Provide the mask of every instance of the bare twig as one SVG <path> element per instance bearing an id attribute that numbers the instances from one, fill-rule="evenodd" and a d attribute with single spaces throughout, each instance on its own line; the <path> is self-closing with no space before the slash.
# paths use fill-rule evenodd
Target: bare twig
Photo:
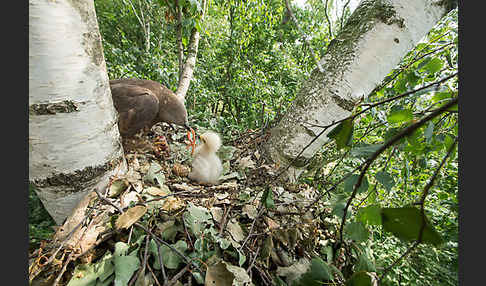
<path id="1" fill-rule="evenodd" d="M 159 264 L 161 268 L 162 275 L 164 280 L 164 285 L 166 285 L 168 280 L 165 270 L 165 268 L 161 254 L 160 249 L 160 243 L 156 240 L 154 239 L 157 245 L 157 250 L 158 254 Z"/>
<path id="2" fill-rule="evenodd" d="M 292 11 L 288 0 L 285 0 L 286 7 L 289 14 L 293 22 L 294 22 L 302 37 L 308 46 L 313 59 L 315 62 L 318 68 L 321 73 L 324 73 L 324 70 L 321 65 L 319 61 L 319 59 L 316 55 L 308 38 L 304 31 L 303 31 L 299 25 L 298 21 Z"/>
<path id="3" fill-rule="evenodd" d="M 188 264 L 180 271 L 168 282 L 166 286 L 170 286 L 176 283 L 178 280 L 180 278 L 189 270 L 190 264 Z"/>
<path id="4" fill-rule="evenodd" d="M 150 264 L 147 264 L 147 266 L 151 274 L 154 279 L 154 280 L 157 285 L 157 286 L 161 286 L 161 285 L 153 271 L 151 267 L 150 268 Z"/>
<path id="5" fill-rule="evenodd" d="M 228 209 L 227 208 L 221 222 L 219 234 L 222 235 L 227 223 L 227 218 L 232 208 L 232 205 L 230 205 Z"/>
<path id="6" fill-rule="evenodd" d="M 196 264 L 190 259 L 174 247 L 157 236 L 144 226 L 141 224 L 137 222 L 138 223 L 134 223 L 134 225 L 140 228 L 150 235 L 157 241 L 158 241 L 168 247 L 178 255 L 186 261 L 186 263 L 191 263 L 197 268 L 200 273 L 204 273 L 197 264 Z"/>
<path id="7" fill-rule="evenodd" d="M 53 283 L 52 286 L 57 286 L 59 283 L 61 278 L 66 270 L 67 266 L 72 259 L 74 255 L 74 251 L 72 251 L 69 255 L 66 261 L 65 261 L 63 266 L 60 272 Z"/>
<path id="8" fill-rule="evenodd" d="M 325 0 L 325 7 L 324 11 L 326 19 L 328 23 L 329 38 L 332 39 L 333 37 L 331 23 L 330 19 L 328 15 L 328 0 Z"/>
<path id="9" fill-rule="evenodd" d="M 342 30 L 344 23 L 344 21 L 345 11 L 350 2 L 350 0 L 348 0 L 343 7 L 342 12 L 341 18 L 340 21 L 340 30 Z"/>

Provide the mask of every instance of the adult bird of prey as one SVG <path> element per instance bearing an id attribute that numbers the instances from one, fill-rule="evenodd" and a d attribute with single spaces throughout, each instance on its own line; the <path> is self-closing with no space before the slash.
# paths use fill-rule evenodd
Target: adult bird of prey
<path id="1" fill-rule="evenodd" d="M 114 105 L 119 115 L 118 124 L 120 134 L 124 138 L 131 137 L 144 128 L 150 129 L 153 125 L 159 122 L 164 122 L 184 126 L 187 130 L 191 130 L 188 121 L 187 111 L 184 104 L 184 98 L 178 96 L 169 89 L 157 82 L 149 80 L 133 79 L 118 79 L 109 81 Z"/>

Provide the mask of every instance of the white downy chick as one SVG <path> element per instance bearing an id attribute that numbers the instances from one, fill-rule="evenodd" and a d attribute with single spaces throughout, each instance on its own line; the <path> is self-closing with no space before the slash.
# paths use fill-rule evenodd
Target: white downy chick
<path id="1" fill-rule="evenodd" d="M 217 184 L 221 175 L 223 169 L 221 161 L 216 153 L 221 146 L 221 140 L 218 134 L 210 131 L 201 135 L 200 137 L 202 144 L 197 147 L 195 151 L 195 155 L 194 159 L 192 163 L 192 170 L 188 176 L 190 179 L 202 184 Z"/>

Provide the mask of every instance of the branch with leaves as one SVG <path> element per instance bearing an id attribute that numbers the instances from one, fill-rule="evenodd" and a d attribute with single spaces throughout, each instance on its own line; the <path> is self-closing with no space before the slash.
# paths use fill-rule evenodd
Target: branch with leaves
<path id="1" fill-rule="evenodd" d="M 401 139 L 411 134 L 416 130 L 422 126 L 427 122 L 433 119 L 444 112 L 452 107 L 457 104 L 459 98 L 454 98 L 446 104 L 441 107 L 434 112 L 430 114 L 413 124 L 407 127 L 384 144 L 367 159 L 360 167 L 362 168 L 357 181 L 354 186 L 353 191 L 345 206 L 340 228 L 339 235 L 339 241 L 336 248 L 339 248 L 343 241 L 343 233 L 344 227 L 346 220 L 346 216 L 349 208 L 353 200 L 356 196 L 357 192 L 368 169 L 377 157 L 382 153 L 388 148 L 392 146 L 396 143 Z"/>

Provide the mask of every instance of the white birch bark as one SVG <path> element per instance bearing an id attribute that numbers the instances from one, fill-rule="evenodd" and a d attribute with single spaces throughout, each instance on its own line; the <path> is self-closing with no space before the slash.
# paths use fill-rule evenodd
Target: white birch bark
<path id="1" fill-rule="evenodd" d="M 188 46 L 188 50 L 185 63 L 184 63 L 182 72 L 180 70 L 180 76 L 178 86 L 176 92 L 175 92 L 181 99 L 184 103 L 184 100 L 190 85 L 190 81 L 192 80 L 197 57 L 199 38 L 200 40 L 200 34 L 196 28 L 193 28 Z M 203 0 L 201 4 L 202 10 L 200 21 L 203 21 L 205 13 L 206 7 L 206 0 Z"/>
<path id="2" fill-rule="evenodd" d="M 118 172 L 126 172 L 126 167 L 116 122 L 117 116 L 112 101 L 93 0 L 29 0 L 29 182 L 34 185 L 39 197 L 48 211 L 57 223 L 61 224 L 87 192 L 96 187 L 102 192 L 107 185 L 110 176 Z"/>
<path id="3" fill-rule="evenodd" d="M 271 159 L 282 167 L 286 167 L 322 129 L 314 125 L 324 126 L 349 116 L 356 102 L 362 97 L 368 95 L 401 60 L 451 8 L 447 8 L 447 1 L 418 0 L 366 0 L 361 2 L 348 20 L 344 28 L 331 43 L 326 54 L 320 61 L 325 73 L 314 70 L 308 80 L 303 85 L 292 105 L 282 119 L 271 131 L 271 136 L 264 147 Z M 328 139 L 326 135 L 333 128 L 329 129 L 307 148 L 286 172 L 286 177 L 291 180 L 295 180 L 303 170 L 306 160 L 312 157 Z"/>

